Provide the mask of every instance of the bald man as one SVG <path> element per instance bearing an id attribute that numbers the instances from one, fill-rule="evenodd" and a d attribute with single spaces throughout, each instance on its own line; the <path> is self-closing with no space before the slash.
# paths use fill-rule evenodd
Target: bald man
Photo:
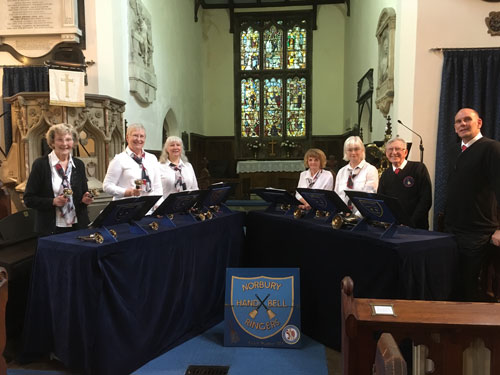
<path id="1" fill-rule="evenodd" d="M 445 227 L 447 231 L 455 234 L 459 248 L 460 276 L 464 301 L 475 301 L 479 299 L 478 276 L 490 245 L 500 246 L 500 229 L 498 216 L 500 204 L 500 142 L 481 136 L 482 120 L 474 109 L 464 108 L 458 111 L 455 117 L 454 127 L 456 133 L 461 139 L 461 143 L 451 151 L 451 164 L 449 169 L 450 173 L 447 183 L 448 191 L 445 212 Z"/>

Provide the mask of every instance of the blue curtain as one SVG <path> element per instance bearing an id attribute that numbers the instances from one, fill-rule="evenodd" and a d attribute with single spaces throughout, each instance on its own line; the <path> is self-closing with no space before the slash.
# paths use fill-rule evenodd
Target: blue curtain
<path id="1" fill-rule="evenodd" d="M 49 91 L 48 67 L 12 67 L 10 68 L 4 68 L 2 91 L 3 98 L 9 97 L 20 92 L 32 92 Z M 4 132 L 6 152 L 7 154 L 12 144 L 12 135 L 11 108 L 10 104 L 4 101 L 4 111 L 7 112 L 4 117 Z"/>
<path id="2" fill-rule="evenodd" d="M 500 140 L 500 49 L 470 49 L 466 50 L 454 50 L 444 51 L 439 116 L 436 159 L 435 190 L 435 214 L 434 227 L 437 228 L 437 215 L 443 212 L 446 198 L 449 159 L 448 154 L 450 149 L 459 139 L 454 130 L 454 116 L 459 109 L 466 107 L 475 109 L 483 120 L 483 125 L 481 131 L 484 136 L 495 139 Z"/>

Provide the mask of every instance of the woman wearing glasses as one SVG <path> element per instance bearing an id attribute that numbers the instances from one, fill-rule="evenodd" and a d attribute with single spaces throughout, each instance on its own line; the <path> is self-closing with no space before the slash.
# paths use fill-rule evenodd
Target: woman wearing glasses
<path id="1" fill-rule="evenodd" d="M 304 165 L 307 169 L 305 171 L 301 172 L 298 185 L 299 188 L 305 188 L 329 190 L 333 190 L 334 180 L 334 175 L 329 171 L 324 169 L 326 165 L 326 156 L 322 150 L 313 148 L 308 150 L 305 154 L 304 159 Z M 299 206 L 302 209 L 310 209 L 311 207 L 299 193 L 296 193 L 296 198 L 303 204 Z"/>
<path id="2" fill-rule="evenodd" d="M 354 213 L 359 215 L 358 210 L 353 206 L 344 190 L 352 190 L 376 193 L 378 186 L 378 173 L 377 168 L 365 161 L 365 147 L 360 137 L 356 136 L 352 136 L 347 138 L 344 144 L 344 160 L 349 162 L 347 165 L 340 169 L 337 175 L 335 186 L 335 191 L 344 201 Z"/>

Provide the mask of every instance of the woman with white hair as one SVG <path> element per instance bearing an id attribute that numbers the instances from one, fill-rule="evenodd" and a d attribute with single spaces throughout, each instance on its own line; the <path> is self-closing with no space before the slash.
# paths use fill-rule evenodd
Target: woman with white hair
<path id="1" fill-rule="evenodd" d="M 127 127 L 126 138 L 127 146 L 124 151 L 116 155 L 110 163 L 105 177 L 103 183 L 103 190 L 107 193 L 113 196 L 114 200 L 128 197 L 154 195 L 158 196 L 162 194 L 161 184 L 158 161 L 155 155 L 144 151 L 144 147 L 146 136 L 146 132 L 143 124 L 132 124 Z"/>
<path id="2" fill-rule="evenodd" d="M 172 193 L 188 190 L 198 190 L 198 185 L 195 173 L 193 168 L 185 155 L 183 143 L 180 137 L 174 136 L 169 136 L 165 142 L 160 159 L 160 163 L 161 179 L 163 191 L 163 198 L 165 198 Z"/>
<path id="3" fill-rule="evenodd" d="M 353 206 L 345 192 L 347 190 L 365 191 L 367 192 L 376 193 L 378 186 L 378 173 L 377 168 L 365 161 L 365 147 L 360 137 L 356 136 L 352 136 L 347 138 L 344 144 L 344 160 L 349 163 L 339 170 L 336 178 L 334 190 L 352 210 L 355 214 L 359 214 L 358 210 Z"/>
<path id="4" fill-rule="evenodd" d="M 35 230 L 41 235 L 62 233 L 86 227 L 89 223 L 87 206 L 93 202 L 92 196 L 88 191 L 87 181 L 84 162 L 72 155 L 74 146 L 78 139 L 78 134 L 71 124 L 61 123 L 50 127 L 46 134 L 47 143 L 52 150 L 48 155 L 36 159 L 33 163 L 24 194 L 24 202 L 26 206 L 35 210 Z"/>

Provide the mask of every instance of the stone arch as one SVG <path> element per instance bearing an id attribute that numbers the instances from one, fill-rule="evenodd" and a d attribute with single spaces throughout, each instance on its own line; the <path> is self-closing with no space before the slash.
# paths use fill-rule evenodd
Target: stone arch
<path id="1" fill-rule="evenodd" d="M 180 133 L 177 119 L 174 112 L 172 108 L 170 108 L 167 112 L 164 119 L 163 123 L 162 134 L 162 147 L 167 137 L 171 135 L 179 135 L 180 137 Z"/>

